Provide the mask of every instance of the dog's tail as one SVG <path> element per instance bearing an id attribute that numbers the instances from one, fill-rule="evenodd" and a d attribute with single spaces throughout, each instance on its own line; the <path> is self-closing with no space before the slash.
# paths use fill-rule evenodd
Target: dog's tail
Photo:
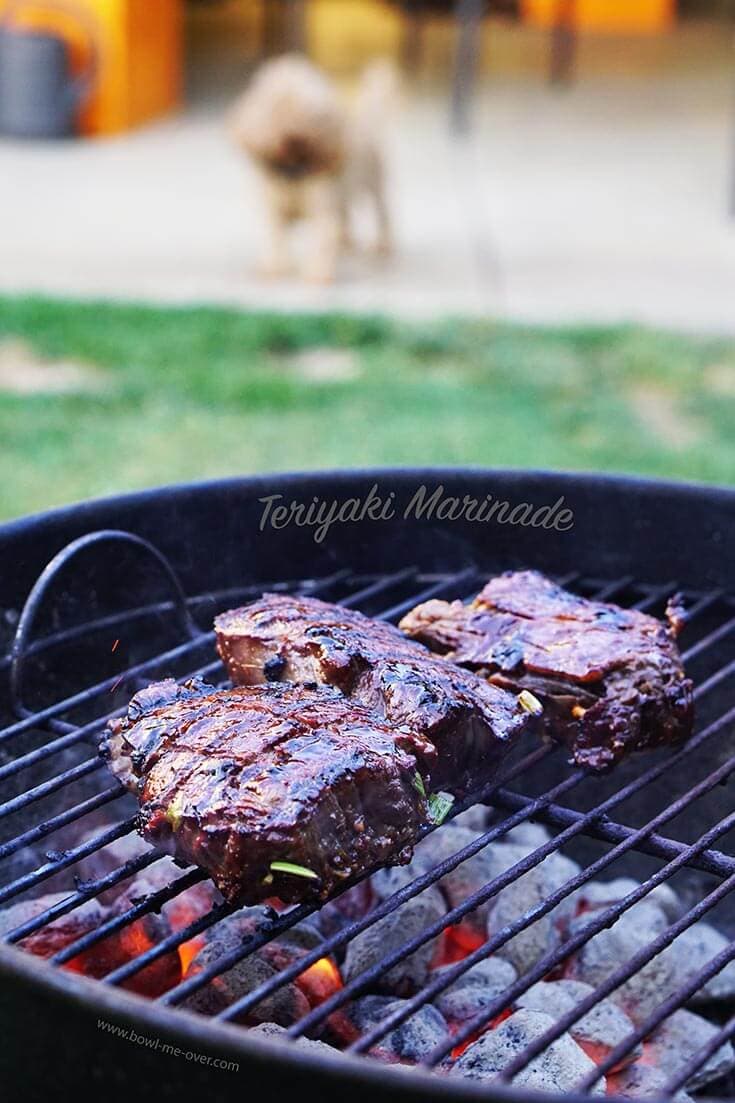
<path id="1" fill-rule="evenodd" d="M 358 87 L 353 110 L 355 120 L 357 124 L 373 129 L 377 122 L 383 123 L 393 112 L 398 102 L 400 93 L 400 78 L 396 67 L 388 58 L 380 58 L 373 61 L 363 70 Z"/>

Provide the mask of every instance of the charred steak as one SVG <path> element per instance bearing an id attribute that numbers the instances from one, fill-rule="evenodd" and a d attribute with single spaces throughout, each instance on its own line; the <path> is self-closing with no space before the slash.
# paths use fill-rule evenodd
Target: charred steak
<path id="1" fill-rule="evenodd" d="M 371 709 L 397 732 L 412 732 L 427 787 L 459 794 L 475 788 L 495 777 L 500 763 L 522 732 L 535 721 L 516 696 L 432 655 L 426 648 L 405 638 L 394 626 L 365 616 L 359 612 L 306 597 L 266 594 L 248 606 L 222 614 L 215 621 L 218 651 L 234 684 L 253 685 L 276 681 L 333 685 L 351 699 Z"/>
<path id="2" fill-rule="evenodd" d="M 308 689 L 291 684 L 216 690 L 197 679 L 181 685 L 170 679 L 150 686 L 134 697 L 124 718 L 111 722 L 103 750 L 114 773 L 140 798 L 140 831 L 149 842 L 206 871 L 229 902 L 253 903 L 272 896 L 287 902 L 326 897 L 350 877 L 377 864 L 405 862 L 428 813 L 412 749 L 416 741 L 409 731 L 397 734 L 359 704 L 326 687 Z"/>
<path id="3" fill-rule="evenodd" d="M 403 632 L 453 661 L 485 675 L 491 683 L 517 692 L 528 690 L 543 703 L 547 733 L 568 745 L 577 764 L 602 769 L 616 762 L 628 752 L 681 741 L 691 733 L 693 718 L 692 682 L 686 677 L 675 640 L 682 623 L 679 607 L 669 604 L 666 624 L 640 612 L 585 599 L 566 591 L 536 571 L 519 571 L 492 578 L 470 604 L 432 600 L 416 607 L 399 624 Z"/>

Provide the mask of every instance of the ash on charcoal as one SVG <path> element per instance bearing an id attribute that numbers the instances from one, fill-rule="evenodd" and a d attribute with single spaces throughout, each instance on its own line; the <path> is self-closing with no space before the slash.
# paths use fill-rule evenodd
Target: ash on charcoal
<path id="1" fill-rule="evenodd" d="M 106 918 L 105 911 L 97 900 L 91 899 L 69 913 L 58 918 L 36 932 L 27 936 L 20 944 L 39 956 L 50 956 L 84 934 L 97 928 Z M 0 937 L 36 918 L 42 913 L 68 898 L 68 892 L 58 892 L 18 902 L 0 911 Z"/>
<path id="2" fill-rule="evenodd" d="M 451 822 L 452 826 L 460 827 L 471 830 L 474 834 L 480 834 L 485 830 L 488 822 L 488 809 L 483 805 L 478 804 L 471 807 L 453 818 Z"/>
<path id="3" fill-rule="evenodd" d="M 322 934 L 327 937 L 337 933 L 352 923 L 362 918 L 368 911 L 371 905 L 373 894 L 371 885 L 372 878 L 356 885 L 344 892 L 334 900 L 328 901 L 311 920 L 318 925 Z"/>
<path id="4" fill-rule="evenodd" d="M 170 856 L 161 856 L 158 860 L 141 870 L 131 878 L 120 882 L 97 894 L 97 898 L 105 905 L 113 905 L 118 913 L 144 900 L 149 896 L 167 888 L 183 875 L 183 871 Z M 151 852 L 151 847 L 138 834 L 133 832 L 86 856 L 76 866 L 78 881 L 93 882 L 105 877 L 139 856 Z M 223 900 L 212 881 L 203 881 L 174 897 L 162 907 L 161 912 L 174 930 L 179 930 L 204 914 Z M 96 827 L 84 837 L 89 839 L 100 831 Z"/>
<path id="5" fill-rule="evenodd" d="M 600 1060 L 634 1030 L 634 1023 L 611 999 L 603 999 L 569 1028 L 569 1035 L 594 1059 Z M 591 985 L 571 980 L 561 980 L 550 982 L 539 982 L 515 1000 L 515 1007 L 543 1011 L 557 1021 L 581 1002 L 594 991 Z M 638 1059 L 643 1051 L 640 1044 L 621 1063 L 628 1064 Z"/>
<path id="6" fill-rule="evenodd" d="M 151 851 L 150 845 L 144 841 L 140 835 L 133 831 L 84 857 L 74 867 L 79 880 L 86 882 L 96 881 L 115 871 L 130 861 Z M 158 861 L 140 871 L 135 877 L 134 883 L 143 880 L 156 881 L 156 887 L 160 888 L 169 883 L 180 872 L 170 857 L 162 856 Z M 97 898 L 104 904 L 109 904 L 131 887 L 131 882 L 123 881 L 99 893 Z M 98 825 L 84 834 L 81 843 L 87 842 L 101 833 Z"/>
<path id="7" fill-rule="evenodd" d="M 547 1014 L 531 1010 L 519 1010 L 496 1028 L 484 1034 L 461 1055 L 450 1070 L 450 1075 L 460 1075 L 479 1080 L 492 1079 L 499 1073 L 534 1040 L 542 1035 L 553 1026 L 554 1020 Z M 512 1079 L 515 1087 L 526 1087 L 539 1091 L 557 1093 L 573 1090 L 582 1078 L 589 1074 L 595 1067 L 593 1062 L 569 1035 L 565 1033 Z M 592 1094 L 604 1094 L 606 1089 L 605 1081 L 602 1077 L 591 1090 Z"/>
<path id="8" fill-rule="evenodd" d="M 637 1063 L 626 1068 L 608 1078 L 608 1085 L 613 1095 L 631 1098 L 658 1098 L 662 1096 L 662 1090 L 667 1082 L 667 1076 L 664 1071 L 652 1065 Z M 691 1098 L 685 1091 L 680 1091 L 673 1096 L 675 1103 L 690 1103 Z"/>
<path id="9" fill-rule="evenodd" d="M 684 1010 L 680 1010 L 671 1015 L 648 1040 L 648 1060 L 665 1071 L 669 1077 L 680 1071 L 699 1049 L 708 1043 L 717 1032 L 717 1027 L 697 1014 Z M 735 1066 L 735 1053 L 730 1043 L 726 1043 L 715 1052 L 703 1067 L 693 1074 L 685 1086 L 690 1090 L 696 1090 L 730 1072 Z"/>
<path id="10" fill-rule="evenodd" d="M 730 945 L 729 940 L 706 922 L 699 922 L 686 930 L 676 939 L 665 953 L 675 960 L 677 982 L 683 984 L 701 970 L 718 954 Z M 696 993 L 690 1001 L 693 1007 L 717 1001 L 735 1001 L 735 961 L 728 964 Z"/>
<path id="11" fill-rule="evenodd" d="M 396 891 L 452 856 L 475 840 L 480 833 L 452 822 L 429 836 L 418 845 L 410 865 L 380 872 L 373 877 L 373 887 L 377 896 L 382 899 Z M 488 860 L 486 851 L 481 851 L 442 877 L 427 892 L 439 892 L 443 904 L 453 907 L 463 902 L 471 894 L 484 886 L 494 875 L 495 865 Z M 489 906 L 487 902 L 465 917 L 464 922 L 479 932 L 484 932 L 485 919 Z"/>
<path id="12" fill-rule="evenodd" d="M 154 893 L 168 887 L 184 873 L 169 856 L 163 856 L 157 861 L 141 870 L 132 878 L 112 887 L 106 894 L 98 894 L 99 899 L 109 898 L 110 903 L 124 895 L 131 903 L 137 903 Z M 101 871 L 93 874 L 94 878 L 106 875 L 105 866 L 109 865 L 114 869 L 128 859 L 124 858 L 116 865 L 115 857 L 103 858 L 103 852 L 89 857 L 100 857 L 100 862 L 90 863 L 90 869 Z M 208 886 L 216 892 L 210 882 L 203 882 Z"/>
<path id="13" fill-rule="evenodd" d="M 186 998 L 182 1006 L 205 1015 L 217 1014 L 236 1000 L 248 994 L 261 984 L 271 979 L 279 971 L 257 950 L 248 955 L 232 967 Z M 236 913 L 211 930 L 206 942 L 190 962 L 184 974 L 184 980 L 193 977 L 225 954 L 239 947 L 253 931 L 253 922 L 258 919 L 250 913 L 262 913 L 261 909 L 244 909 L 243 913 Z M 251 1010 L 245 1021 L 254 1023 L 271 1022 L 281 1026 L 289 1026 L 308 1013 L 310 1006 L 306 997 L 295 984 L 289 983 L 280 987 Z"/>
<path id="14" fill-rule="evenodd" d="M 450 908 L 460 905 L 470 896 L 479 891 L 514 865 L 523 855 L 519 848 L 495 844 L 491 844 L 443 876 L 438 884 Z M 423 841 L 416 850 L 421 858 L 426 852 L 431 855 L 433 866 L 475 840 L 478 835 L 474 832 L 449 825 L 442 833 L 444 837 L 431 848 L 432 836 Z M 463 923 L 484 939 L 488 917 L 495 905 L 497 899 L 492 897 L 463 917 Z"/>
<path id="15" fill-rule="evenodd" d="M 410 865 L 386 868 L 375 873 L 371 879 L 371 886 L 375 899 L 379 902 L 389 898 L 421 876 L 427 870 L 413 861 Z M 432 901 L 435 907 L 442 911 L 446 911 L 445 897 L 435 883 L 429 886 L 420 894 L 422 898 Z"/>
<path id="16" fill-rule="evenodd" d="M 281 933 L 278 937 L 267 943 L 258 951 L 277 971 L 284 969 L 322 943 L 322 936 L 316 927 L 310 923 L 305 921 Z M 241 928 L 241 937 L 246 937 L 256 933 L 259 920 L 255 918 L 248 918 Z"/>
<path id="17" fill-rule="evenodd" d="M 707 923 L 700 922 L 687 929 L 668 947 L 649 962 L 623 985 L 612 993 L 611 998 L 622 1007 L 636 1023 L 642 1022 L 662 1002 L 688 981 L 716 955 L 729 944 L 727 939 Z M 645 897 L 622 915 L 611 928 L 599 933 L 572 958 L 567 968 L 568 976 L 597 986 L 638 951 L 647 946 L 669 926 L 670 920 L 658 902 Z M 709 981 L 693 998 L 691 1002 L 694 1006 L 714 1001 L 731 1000 L 735 997 L 735 962 Z M 596 913 L 588 910 L 570 923 L 570 930 L 574 932 L 589 924 Z M 672 905 L 664 899 L 666 907 Z"/>
<path id="18" fill-rule="evenodd" d="M 371 1055 L 389 1062 L 400 1061 L 417 1062 L 429 1055 L 436 1046 L 446 1038 L 448 1031 L 447 1021 L 433 1005 L 426 1005 L 405 1021 L 392 1030 L 369 1051 Z M 340 1021 L 331 1025 L 344 1042 L 352 1041 L 380 1023 L 390 1014 L 405 1006 L 407 1001 L 373 995 L 356 1000 L 335 1017 Z"/>
<path id="19" fill-rule="evenodd" d="M 440 919 L 445 914 L 446 908 L 438 902 L 436 892 L 420 894 L 357 935 L 349 944 L 342 972 L 347 983 L 365 970 L 378 963 L 388 954 L 424 931 L 426 927 Z M 379 992 L 403 996 L 412 994 L 424 985 L 428 976 L 432 959 L 439 941 L 438 936 L 424 943 L 420 948 L 386 972 L 382 973 L 377 985 Z"/>
<path id="20" fill-rule="evenodd" d="M 526 821 L 516 826 L 504 835 L 502 841 L 525 848 L 528 853 L 539 848 L 549 841 L 550 835 L 547 829 L 542 825 Z"/>
<path id="21" fill-rule="evenodd" d="M 484 1009 L 505 992 L 510 985 L 517 979 L 517 972 L 510 962 L 498 957 L 489 957 L 473 966 L 446 989 L 435 998 L 435 1005 L 448 1021 L 459 1023 L 466 1021 Z M 454 966 L 446 964 L 433 972 L 432 979 L 447 973 Z"/>
<path id="22" fill-rule="evenodd" d="M 657 905 L 644 899 L 622 914 L 612 926 L 601 931 L 579 949 L 567 965 L 567 977 L 597 987 L 639 951 L 650 944 L 669 925 L 665 915 Z M 612 993 L 610 998 L 624 1010 L 637 1025 L 644 1021 L 676 987 L 676 976 L 671 956 L 661 952 Z M 575 933 L 593 921 L 596 912 L 585 912 L 570 922 L 570 932 Z"/>
<path id="23" fill-rule="evenodd" d="M 579 872 L 580 867 L 573 861 L 558 853 L 552 853 L 542 862 L 502 890 L 490 912 L 487 925 L 487 935 L 491 937 L 538 906 Z M 576 895 L 572 893 L 549 913 L 536 921 L 500 948 L 498 954 L 511 962 L 521 976 L 531 969 L 541 957 L 561 943 L 560 925 L 570 918 L 576 907 Z"/>
<path id="24" fill-rule="evenodd" d="M 320 1041 L 302 1037 L 295 1040 L 290 1039 L 286 1037 L 286 1031 L 284 1027 L 274 1022 L 263 1022 L 251 1028 L 248 1033 L 261 1036 L 279 1038 L 291 1044 L 310 1051 L 321 1058 L 331 1059 L 341 1057 L 340 1052 L 331 1046 Z"/>
<path id="25" fill-rule="evenodd" d="M 388 1007 L 404 1001 L 396 1001 L 393 997 L 381 995 L 367 995 L 354 1000 L 339 1009 L 330 1016 L 329 1025 L 329 1035 L 335 1035 L 343 1044 L 349 1044 L 358 1038 L 369 1029 L 378 1024 L 386 1015 Z"/>
<path id="26" fill-rule="evenodd" d="M 371 1051 L 374 1055 L 381 1055 L 389 1059 L 396 1058 L 403 1061 L 417 1062 L 428 1056 L 446 1037 L 448 1029 L 446 1021 L 437 1009 L 431 1005 L 426 1005 L 398 1027 L 387 1034 Z M 406 1001 L 390 1001 L 384 1014 L 390 1014 L 399 1009 Z"/>
<path id="27" fill-rule="evenodd" d="M 311 917 L 293 926 L 279 935 L 276 941 L 279 945 L 287 945 L 305 952 L 313 949 L 322 942 L 322 935 Z"/>
<path id="28" fill-rule="evenodd" d="M 379 899 L 383 899 L 397 891 L 473 842 L 481 832 L 458 825 L 453 821 L 430 835 L 417 846 L 412 862 L 406 867 L 396 867 L 376 873 L 371 880 L 374 893 Z M 526 850 L 521 847 L 494 843 L 480 851 L 443 876 L 426 893 L 437 890 L 450 909 L 457 906 L 506 871 L 525 856 Z M 494 904 L 492 897 L 463 918 L 463 924 L 479 936 L 485 937 L 487 918 Z"/>
<path id="29" fill-rule="evenodd" d="M 597 909 L 606 907 L 621 900 L 640 887 L 640 883 L 630 878 L 624 877 L 607 882 L 593 881 L 584 886 L 579 895 L 580 903 L 589 909 Z M 678 897 L 668 884 L 662 883 L 649 892 L 644 899 L 657 905 L 671 923 L 681 915 L 682 908 Z"/>

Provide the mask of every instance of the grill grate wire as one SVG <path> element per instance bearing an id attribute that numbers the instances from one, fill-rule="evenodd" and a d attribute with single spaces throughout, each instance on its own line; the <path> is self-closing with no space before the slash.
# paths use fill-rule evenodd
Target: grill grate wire
<path id="1" fill-rule="evenodd" d="M 686 865 L 721 879 L 716 887 L 517 1056 L 498 1078 L 508 1081 L 587 1012 L 735 889 L 735 858 L 714 848 L 715 842 L 735 827 L 735 813 L 724 818 L 691 845 L 660 834 L 659 829 L 735 772 L 735 754 L 638 829 L 609 819 L 608 813 L 697 752 L 698 748 L 735 724 L 735 704 L 703 727 L 684 747 L 656 762 L 587 813 L 558 802 L 592 780 L 585 770 L 570 770 L 566 779 L 533 798 L 507 786 L 558 749 L 541 746 L 509 769 L 495 782 L 452 811 L 450 819 L 480 799 L 507 814 L 476 839 L 331 936 L 216 1016 L 221 1021 L 237 1020 L 321 958 L 337 952 L 359 934 L 519 824 L 534 820 L 562 831 L 348 983 L 287 1030 L 290 1037 L 299 1038 L 368 987 L 387 970 L 579 835 L 615 844 L 544 901 L 434 979 L 351 1045 L 348 1052 L 364 1053 L 470 969 L 631 850 L 663 859 L 667 863 L 624 899 L 602 910 L 590 924 L 553 950 L 490 1005 L 434 1050 L 424 1063 L 431 1068 L 604 927 Z M 0 731 L 0 749 L 22 734 L 44 730 L 58 737 L 0 767 L 0 781 L 44 765 L 73 746 L 94 745 L 107 722 L 119 709 L 79 725 L 68 719 L 77 709 L 102 706 L 111 688 L 136 686 L 183 662 L 188 675 L 222 676 L 219 661 L 188 667 L 192 660 L 212 650 L 214 633 L 197 629 L 191 612 L 202 606 L 223 608 L 269 588 L 321 596 L 357 607 L 374 606 L 393 594 L 398 598 L 372 614 L 394 621 L 417 603 L 433 597 L 469 596 L 481 580 L 474 568 L 428 577 L 412 566 L 383 576 L 361 577 L 344 568 L 324 578 L 295 580 L 186 599 L 168 562 L 161 569 L 172 591 L 172 600 L 93 620 L 86 630 L 134 624 L 151 612 L 171 615 L 188 637 L 184 642 L 33 713 L 19 697 L 25 660 L 84 636 L 84 625 L 30 641 L 30 627 L 54 577 L 77 553 L 79 541 L 59 554 L 35 586 L 25 608 L 13 653 L 0 661 L 0 671 L 11 669 L 17 719 Z M 159 998 L 162 1003 L 173 1006 L 318 909 L 304 903 L 264 922 L 253 936 Z M 161 889 L 135 903 L 55 954 L 49 961 L 58 967 L 146 914 L 151 914 L 207 876 L 192 868 Z M 663 1002 L 654 1014 L 618 1045 L 579 1088 L 585 1092 L 735 956 L 734 941 L 705 968 Z M 41 866 L 0 886 L 0 904 L 5 904 L 134 830 L 135 816 L 108 827 L 83 843 L 50 857 Z M 4 936 L 5 943 L 15 943 L 157 861 L 161 854 L 151 850 L 92 882 L 81 883 L 74 892 Z M 689 629 L 706 614 L 721 610 L 723 618 L 683 652 L 685 662 L 699 661 L 735 635 L 734 599 L 720 591 L 687 593 Z M 676 581 L 646 586 L 630 576 L 613 579 L 583 579 L 575 571 L 557 580 L 587 596 L 608 601 L 632 593 L 634 608 L 655 611 L 676 589 Z M 121 785 L 110 785 L 0 844 L 0 860 L 14 854 L 125 795 Z M 222 904 L 102 978 L 106 985 L 118 985 L 180 945 L 213 927 L 237 908 Z M 65 788 L 72 795 L 75 783 L 99 771 L 105 764 L 95 755 L 48 778 L 0 804 L 0 821 Z M 735 1031 L 734 1018 L 665 1087 L 672 1096 Z M 697 684 L 696 697 L 700 701 L 735 673 L 734 660 L 725 662 Z M 85 546 L 97 539 L 129 539 L 129 533 L 101 533 L 83 539 Z M 136 538 L 132 541 L 160 562 L 160 552 Z"/>

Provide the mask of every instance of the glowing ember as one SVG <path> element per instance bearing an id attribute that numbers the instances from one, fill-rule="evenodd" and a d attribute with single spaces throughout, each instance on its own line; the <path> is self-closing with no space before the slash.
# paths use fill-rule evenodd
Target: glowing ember
<path id="1" fill-rule="evenodd" d="M 172 930 L 179 931 L 208 914 L 216 902 L 213 886 L 208 882 L 194 886 L 167 903 L 164 908 L 165 917 Z"/>
<path id="2" fill-rule="evenodd" d="M 478 1031 L 472 1033 L 467 1039 L 453 1048 L 451 1052 L 451 1058 L 453 1061 L 459 1058 L 465 1051 L 472 1044 L 481 1036 L 484 1031 Z"/>
<path id="3" fill-rule="evenodd" d="M 576 1038 L 576 1042 L 592 1061 L 599 1065 L 603 1062 L 610 1053 L 611 1047 L 603 1045 L 599 1043 L 594 1043 L 582 1038 Z"/>
<path id="4" fill-rule="evenodd" d="M 443 932 L 433 964 L 435 968 L 443 965 L 455 963 L 462 960 L 483 944 L 484 940 L 480 933 L 467 924 L 461 924 L 454 926 L 450 926 Z"/>
<path id="5" fill-rule="evenodd" d="M 205 945 L 206 939 L 204 935 L 200 935 L 181 944 L 178 948 L 178 953 L 181 965 L 181 969 L 182 975 L 186 975 L 191 963 Z"/>
<path id="6" fill-rule="evenodd" d="M 439 1044 L 452 1043 L 453 1072 L 491 1080 L 516 1054 L 518 1040 L 540 1038 L 550 1025 L 595 990 L 577 974 L 584 948 L 561 962 L 489 1022 L 460 1042 L 461 1029 L 473 1025 L 476 1012 L 506 1004 L 521 967 L 501 953 L 484 957 L 460 978 L 451 977 L 454 964 L 463 963 L 485 945 L 485 931 L 476 911 L 431 940 L 421 964 L 421 977 L 407 974 L 388 983 L 386 974 L 373 988 L 328 1015 L 320 1041 L 307 1043 L 343 1049 L 382 1022 L 407 992 L 420 991 L 441 970 L 450 972 L 445 989 L 403 1023 L 394 1024 L 369 1050 L 370 1056 L 389 1064 L 417 1064 Z M 305 968 L 306 955 L 326 952 L 323 940 L 369 912 L 378 897 L 367 883 L 324 907 L 320 921 L 298 923 L 210 981 L 184 1005 L 204 1015 L 215 1015 L 285 969 L 303 971 L 237 1019 L 244 1027 L 262 1023 L 269 1032 L 285 1029 L 343 989 L 342 967 L 346 982 L 352 979 L 349 949 L 341 967 L 327 955 Z M 211 881 L 202 881 L 91 945 L 64 965 L 67 970 L 98 978 L 144 955 L 174 931 L 181 937 L 223 901 Z M 154 999 L 201 970 L 228 947 L 242 945 L 261 930 L 262 912 L 247 907 L 219 919 L 216 925 L 152 960 L 122 983 L 124 988 Z M 717 1028 L 694 1014 L 681 1011 L 647 1043 L 635 1047 L 600 1080 L 600 1088 L 620 1097 L 657 1098 L 675 1059 L 684 1062 L 692 1021 L 705 1031 Z M 124 893 L 89 902 L 22 939 L 20 944 L 31 953 L 48 958 L 169 884 L 172 873 L 170 859 L 161 859 L 136 877 Z M 602 1064 L 634 1027 L 623 1006 L 602 1000 L 548 1048 L 552 1068 L 565 1077 Z M 534 955 L 574 933 L 576 921 L 615 895 L 617 887 L 594 883 L 562 916 L 549 923 Z M 59 904 L 66 897 L 52 894 L 0 910 L 0 937 Z M 699 1087 L 735 1067 L 735 1054 L 730 1046 L 697 1082 Z M 359 962 L 362 968 L 386 954 L 386 936 L 380 932 Z M 537 1083 L 556 1083 L 542 1060 L 530 1069 Z M 268 919 L 289 909 L 279 900 L 271 899 Z M 434 891 L 434 911 L 442 915 L 443 893 Z M 613 967 L 625 954 L 614 945 L 610 957 Z M 397 938 L 408 939 L 404 920 L 398 924 Z M 677 1016 L 686 1020 L 684 1030 L 674 1031 Z M 90 872 L 102 878 L 110 871 L 104 866 Z M 116 861 L 130 861 L 126 851 Z"/>
<path id="7" fill-rule="evenodd" d="M 648 1042 L 644 1042 L 642 1047 L 643 1051 L 641 1055 L 638 1059 L 638 1064 L 649 1065 L 655 1065 L 656 1061 L 654 1055 L 654 1047 Z"/>
<path id="8" fill-rule="evenodd" d="M 338 968 L 332 960 L 326 957 L 318 960 L 300 975 L 295 982 L 307 998 L 312 1007 L 322 1003 L 342 987 L 342 979 Z"/>
<path id="9" fill-rule="evenodd" d="M 122 930 L 111 934 L 74 957 L 63 966 L 66 970 L 91 977 L 99 978 L 150 950 L 156 945 L 162 933 L 158 922 L 150 917 L 137 920 Z M 176 954 L 165 954 L 123 982 L 123 988 L 155 999 L 181 979 L 179 963 Z M 65 922 L 46 928 L 22 943 L 30 952 L 42 957 L 49 957 L 85 932 L 79 925 L 72 923 L 73 916 L 64 917 Z"/>
<path id="10" fill-rule="evenodd" d="M 154 998 L 162 994 L 180 981 L 180 968 L 178 956 L 171 951 L 159 957 L 124 981 L 122 986 L 131 991 Z M 162 937 L 168 932 L 168 928 L 157 917 L 147 916 L 138 920 L 120 932 L 118 948 L 122 962 L 133 960 L 155 947 Z M 113 947 L 115 935 L 101 944 L 103 948 L 107 944 Z"/>
<path id="11" fill-rule="evenodd" d="M 505 1009 L 489 1023 L 486 1027 L 475 1032 L 467 1039 L 455 1047 L 451 1052 L 452 1059 L 455 1060 L 464 1053 L 465 1050 L 487 1032 L 495 1029 L 502 1023 L 512 1015 L 511 1009 Z"/>
<path id="12" fill-rule="evenodd" d="M 140 955 L 153 948 L 155 943 L 148 933 L 143 922 L 137 921 L 120 931 L 120 943 L 125 957 L 129 960 Z"/>

